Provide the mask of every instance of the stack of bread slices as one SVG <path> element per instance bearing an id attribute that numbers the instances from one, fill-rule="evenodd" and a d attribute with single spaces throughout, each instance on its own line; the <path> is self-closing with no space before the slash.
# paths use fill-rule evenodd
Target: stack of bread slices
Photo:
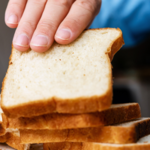
<path id="1" fill-rule="evenodd" d="M 2 109 L 1 114 L 0 142 L 5 142 L 12 147 L 19 150 L 25 150 L 30 149 L 30 144 L 43 143 L 43 150 L 119 150 L 150 149 L 150 144 L 144 143 L 149 137 L 143 137 L 150 134 L 150 118 L 141 118 L 140 106 L 136 103 L 120 104 L 112 105 L 112 70 L 111 61 L 115 53 L 124 45 L 122 33 L 120 29 L 107 28 L 103 29 L 87 30 L 83 32 L 79 38 L 69 45 L 60 45 L 56 43 L 46 52 L 42 53 L 37 53 L 31 50 L 24 52 L 19 52 L 13 48 L 7 72 L 3 82 L 1 97 L 1 105 Z M 145 144 L 135 144 L 141 137 L 145 138 L 140 140 Z M 38 150 L 38 146 L 34 145 L 36 148 Z"/>

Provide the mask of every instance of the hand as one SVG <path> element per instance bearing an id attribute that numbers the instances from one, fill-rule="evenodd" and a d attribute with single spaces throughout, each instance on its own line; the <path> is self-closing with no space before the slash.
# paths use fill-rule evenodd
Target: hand
<path id="1" fill-rule="evenodd" d="M 75 40 L 79 36 L 83 30 L 89 26 L 92 21 L 99 11 L 101 4 L 101 0 L 10 0 L 7 7 L 5 17 L 5 21 L 7 25 L 12 28 L 17 28 L 13 40 L 13 44 L 15 48 L 21 51 L 26 51 L 31 47 L 34 51 L 39 52 L 43 52 L 47 50 L 53 44 L 54 40 L 61 44 L 68 44 Z"/>

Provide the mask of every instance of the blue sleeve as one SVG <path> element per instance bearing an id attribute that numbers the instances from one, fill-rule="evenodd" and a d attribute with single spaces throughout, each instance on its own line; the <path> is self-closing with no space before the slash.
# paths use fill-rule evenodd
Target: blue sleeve
<path id="1" fill-rule="evenodd" d="M 123 35 L 125 42 L 125 46 L 133 46 L 144 39 L 145 38 L 149 35 L 150 35 L 150 0 L 102 0 L 102 5 L 100 13 L 97 15 L 90 27 L 91 28 L 96 28 L 111 27 L 115 27 L 115 28 L 119 27 L 123 31 Z"/>

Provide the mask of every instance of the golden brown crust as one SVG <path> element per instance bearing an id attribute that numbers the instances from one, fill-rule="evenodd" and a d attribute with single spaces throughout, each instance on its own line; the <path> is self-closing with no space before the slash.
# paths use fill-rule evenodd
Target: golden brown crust
<path id="1" fill-rule="evenodd" d="M 91 128 L 72 129 L 60 130 L 20 130 L 21 139 L 21 143 L 25 144 L 26 143 L 40 143 L 59 142 L 89 142 L 108 143 L 120 144 L 135 143 L 140 138 L 149 134 L 150 134 L 150 119 L 145 119 L 147 120 L 142 120 L 139 122 L 135 122 L 131 125 L 127 127 L 121 126 L 110 126 Z"/>
<path id="2" fill-rule="evenodd" d="M 41 115 L 55 112 L 62 113 L 77 113 L 75 114 L 81 113 L 85 113 L 98 111 L 102 111 L 107 109 L 111 106 L 112 100 L 112 78 L 110 78 L 108 91 L 103 95 L 99 96 L 85 97 L 79 97 L 75 99 L 69 99 L 63 100 L 60 98 L 55 97 L 42 101 L 44 100 L 39 100 L 36 102 L 25 103 L 25 104 L 15 106 L 11 107 L 5 107 L 3 104 L 3 91 L 5 83 L 5 81 L 7 77 L 7 72 L 6 75 L 3 81 L 2 88 L 2 93 L 1 98 L 2 96 L 2 102 L 1 102 L 4 113 L 9 117 L 28 117 L 37 116 Z M 120 32 L 120 36 L 114 41 L 112 41 L 112 43 L 107 52 L 106 55 L 109 61 L 113 58 L 114 54 L 121 48 L 124 43 L 122 33 L 120 29 L 115 29 L 118 30 Z M 13 49 L 10 58 L 10 65 L 13 54 Z M 109 67 L 110 68 L 110 72 L 112 75 L 111 70 L 111 63 Z M 101 30 L 105 30 L 103 29 L 98 29 Z M 110 75 L 111 77 L 113 76 L 111 75 Z M 9 66 L 8 69 L 9 71 Z"/>
<path id="3" fill-rule="evenodd" d="M 116 146 L 112 144 L 106 145 L 108 144 L 103 144 L 89 143 L 83 143 L 83 149 L 81 150 L 149 150 L 150 148 L 150 144 L 144 144 L 146 143 L 142 144 L 128 144 L 120 145 Z"/>
<path id="4" fill-rule="evenodd" d="M 63 143 L 49 143 L 43 144 L 43 150 L 82 150 L 82 143 L 71 143 L 67 142 L 69 143 L 65 142 Z"/>
<path id="5" fill-rule="evenodd" d="M 7 133 L 7 139 L 6 143 L 10 146 L 18 150 L 24 150 L 24 145 L 20 143 L 20 137 L 18 136 L 14 133 Z"/>
<path id="6" fill-rule="evenodd" d="M 2 122 L 0 125 L 0 136 L 4 135 L 6 133 L 6 129 L 4 125 L 3 124 Z"/>
<path id="7" fill-rule="evenodd" d="M 117 144 L 117 147 L 116 144 L 104 144 L 96 143 L 98 144 L 94 143 L 74 143 L 64 142 L 62 143 L 47 143 L 43 144 L 43 150 L 149 150 L 150 148 L 150 144 L 142 143 L 144 144 Z"/>
<path id="8" fill-rule="evenodd" d="M 109 53 L 110 59 L 112 62 L 114 55 L 118 52 L 116 51 L 120 50 L 121 47 L 123 47 L 121 46 L 125 44 L 123 39 L 124 38 L 120 36 L 112 45 L 110 49 L 110 55 Z M 116 29 L 121 31 L 119 32 L 123 32 L 118 28 Z"/>
<path id="9" fill-rule="evenodd" d="M 99 126 L 110 125 L 118 123 L 120 123 L 134 119 L 140 118 L 141 117 L 141 113 L 139 104 L 135 103 L 130 103 L 132 104 L 122 105 L 118 105 L 118 107 L 108 109 L 101 112 L 90 113 L 84 114 L 60 114 L 56 113 L 50 114 L 34 117 L 27 118 L 23 117 L 19 118 L 8 118 L 5 116 L 8 121 L 8 128 L 21 129 L 34 129 L 32 130 L 41 129 L 64 129 L 75 128 L 94 127 Z"/>
<path id="10" fill-rule="evenodd" d="M 77 113 L 75 114 L 83 113 L 83 109 L 85 114 L 91 110 L 91 112 L 100 111 L 106 110 L 106 109 L 110 108 L 112 101 L 112 93 L 110 89 L 107 95 L 99 97 L 95 96 L 94 96 L 90 98 L 80 98 L 76 100 L 64 100 L 62 101 L 61 99 L 55 98 L 43 102 L 42 100 L 37 102 L 32 102 L 29 104 L 25 104 L 19 105 L 16 107 L 10 107 L 9 109 L 2 106 L 3 111 L 8 117 L 15 118 L 21 117 L 26 117 L 39 116 L 39 115 L 51 113 L 56 112 L 62 113 L 66 112 L 67 113 Z M 41 113 L 36 113 L 36 112 L 40 112 Z M 91 102 L 92 100 L 92 104 Z M 68 109 L 69 108 L 71 109 Z M 64 109 L 64 112 L 63 111 Z M 32 116 L 31 115 L 32 113 Z"/>
<path id="11" fill-rule="evenodd" d="M 7 134 L 0 136 L 0 143 L 5 143 L 7 140 Z"/>
<path id="12" fill-rule="evenodd" d="M 1 114 L 0 114 L 2 118 L 2 123 L 0 120 L 0 136 L 5 135 L 8 121 L 5 119 L 3 119 L 2 115 L 3 117 L 3 113 Z"/>
<path id="13" fill-rule="evenodd" d="M 24 145 L 20 143 L 20 137 L 14 133 L 12 132 L 7 132 L 9 133 L 4 134 L 6 135 L 0 136 L 0 143 L 6 143 L 10 146 L 18 150 L 24 150 Z"/>
<path id="14" fill-rule="evenodd" d="M 21 142 L 22 144 L 31 143 L 40 143 L 59 142 L 91 142 L 110 143 L 123 144 L 128 143 L 132 143 L 136 141 L 136 134 L 134 128 L 134 127 L 129 128 L 117 127 L 119 128 L 111 127 L 102 127 L 97 129 L 93 128 L 84 129 L 86 128 L 81 129 L 64 130 L 66 131 L 56 130 L 20 130 L 21 136 Z"/>

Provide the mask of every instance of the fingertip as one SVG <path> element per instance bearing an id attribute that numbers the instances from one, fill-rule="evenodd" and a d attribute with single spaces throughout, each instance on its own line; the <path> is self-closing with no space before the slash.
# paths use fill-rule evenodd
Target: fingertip
<path id="1" fill-rule="evenodd" d="M 11 15 L 6 19 L 5 20 L 7 26 L 11 28 L 16 28 L 18 26 L 19 20 L 17 16 L 18 15 L 13 14 Z"/>
<path id="2" fill-rule="evenodd" d="M 6 21 L 6 25 L 10 28 L 17 28 L 18 24 L 14 24 L 8 23 Z"/>
<path id="3" fill-rule="evenodd" d="M 14 43 L 13 44 L 14 48 L 19 51 L 24 52 L 28 50 L 29 48 L 29 46 L 23 47 L 25 46 L 18 45 Z"/>
<path id="4" fill-rule="evenodd" d="M 63 45 L 68 44 L 72 42 L 71 40 L 63 40 L 57 37 L 55 37 L 55 41 L 58 43 Z"/>
<path id="5" fill-rule="evenodd" d="M 45 52 L 50 48 L 47 46 L 38 46 L 30 45 L 31 49 L 36 52 L 41 53 Z"/>
<path id="6" fill-rule="evenodd" d="M 58 29 L 55 35 L 55 39 L 57 43 L 58 42 L 60 44 L 68 44 L 73 40 L 72 37 L 73 39 L 73 34 L 71 30 L 68 28 L 61 28 L 63 29 Z"/>
<path id="7" fill-rule="evenodd" d="M 28 50 L 30 46 L 29 47 L 30 40 L 27 34 L 25 33 L 23 33 L 19 35 L 14 37 L 13 44 L 16 49 L 20 51 L 27 51 Z"/>
<path id="8" fill-rule="evenodd" d="M 31 47 L 33 51 L 41 53 L 47 51 L 49 48 L 53 43 L 54 39 L 50 37 L 49 37 L 46 35 L 39 34 L 37 35 L 32 37 L 31 44 L 30 42 L 30 47 Z"/>

